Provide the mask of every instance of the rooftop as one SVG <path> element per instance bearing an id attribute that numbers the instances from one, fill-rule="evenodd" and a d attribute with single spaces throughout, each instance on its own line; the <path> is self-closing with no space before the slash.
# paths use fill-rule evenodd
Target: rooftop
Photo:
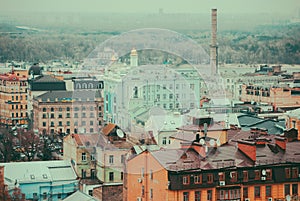
<path id="1" fill-rule="evenodd" d="M 102 97 L 100 91 L 92 91 L 85 90 L 87 91 L 50 91 L 43 94 L 34 98 L 35 100 L 39 100 L 40 99 L 44 102 L 48 101 L 48 98 L 50 102 L 60 101 L 61 102 L 72 102 L 73 100 L 80 101 L 93 101 L 97 98 L 101 98 Z"/>

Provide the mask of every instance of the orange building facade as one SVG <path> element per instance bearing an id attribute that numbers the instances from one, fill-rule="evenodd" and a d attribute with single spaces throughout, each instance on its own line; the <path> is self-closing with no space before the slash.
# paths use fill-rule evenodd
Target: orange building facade
<path id="1" fill-rule="evenodd" d="M 226 145 L 206 151 L 206 155 L 201 152 L 201 148 L 191 145 L 190 148 L 185 148 L 173 150 L 145 151 L 129 160 L 127 164 L 126 172 L 126 177 L 124 181 L 124 200 L 131 201 L 131 200 L 148 201 L 162 200 L 175 201 L 248 201 L 253 200 L 257 201 L 288 200 L 299 200 L 300 184 L 299 172 L 300 166 L 300 157 L 298 157 L 296 147 L 300 145 L 299 141 L 287 143 L 286 137 L 276 137 L 270 142 L 262 143 L 250 142 L 246 140 L 235 141 L 236 145 Z"/>
<path id="2" fill-rule="evenodd" d="M 249 101 L 254 101 L 259 103 L 262 102 L 267 103 L 273 106 L 276 111 L 279 108 L 300 107 L 300 95 L 299 90 L 298 88 L 280 87 L 268 87 L 262 86 L 248 85 L 244 85 L 242 86 L 241 97 L 241 101 L 245 101 L 245 102 Z"/>
<path id="3" fill-rule="evenodd" d="M 0 123 L 3 125 L 13 126 L 18 124 L 19 125 L 23 125 L 28 123 L 28 114 L 27 109 L 28 105 L 27 98 L 27 89 L 28 85 L 27 78 L 27 71 L 23 70 L 12 70 L 12 72 L 3 74 L 0 75 Z"/>

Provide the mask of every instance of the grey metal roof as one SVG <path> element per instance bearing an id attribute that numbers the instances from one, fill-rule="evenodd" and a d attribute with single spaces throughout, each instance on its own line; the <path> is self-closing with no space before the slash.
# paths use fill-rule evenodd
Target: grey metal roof
<path id="1" fill-rule="evenodd" d="M 40 83 L 44 82 L 43 83 L 47 82 L 51 83 L 56 82 L 64 82 L 64 81 L 54 77 L 50 75 L 45 75 L 38 77 L 32 82 L 36 83 Z"/>
<path id="2" fill-rule="evenodd" d="M 81 101 L 87 101 L 88 99 L 91 101 L 95 100 L 95 98 L 101 98 L 101 94 L 99 90 L 95 91 L 89 90 L 83 90 L 81 91 L 51 91 L 43 94 L 34 98 L 34 99 L 39 100 L 37 99 L 42 99 L 42 101 L 47 101 L 48 99 L 51 101 L 56 101 L 56 98 L 58 101 L 69 100 L 77 100 L 81 99 Z"/>
<path id="3" fill-rule="evenodd" d="M 76 180 L 77 176 L 72 166 L 70 161 L 61 160 L 57 160 L 53 161 L 40 161 L 22 162 L 0 163 L 1 166 L 4 166 L 4 171 L 5 183 L 9 185 L 14 184 L 16 180 L 20 183 L 24 183 L 51 182 L 65 181 Z"/>

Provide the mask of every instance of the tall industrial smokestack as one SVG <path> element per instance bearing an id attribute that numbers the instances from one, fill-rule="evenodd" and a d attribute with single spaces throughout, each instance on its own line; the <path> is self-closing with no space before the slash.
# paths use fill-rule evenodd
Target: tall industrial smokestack
<path id="1" fill-rule="evenodd" d="M 210 55 L 210 59 L 211 69 L 212 74 L 214 74 L 218 73 L 218 53 L 217 36 L 217 9 L 213 8 L 215 9 L 212 9 L 211 18 L 211 27 L 212 31 L 211 36 Z"/>

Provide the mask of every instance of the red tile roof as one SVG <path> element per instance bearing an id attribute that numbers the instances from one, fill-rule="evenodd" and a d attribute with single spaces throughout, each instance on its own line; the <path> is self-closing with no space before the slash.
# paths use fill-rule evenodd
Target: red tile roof
<path id="1" fill-rule="evenodd" d="M 110 123 L 109 124 L 105 126 L 102 130 L 102 133 L 107 136 L 108 135 L 109 135 L 112 130 L 116 127 L 116 124 Z"/>

